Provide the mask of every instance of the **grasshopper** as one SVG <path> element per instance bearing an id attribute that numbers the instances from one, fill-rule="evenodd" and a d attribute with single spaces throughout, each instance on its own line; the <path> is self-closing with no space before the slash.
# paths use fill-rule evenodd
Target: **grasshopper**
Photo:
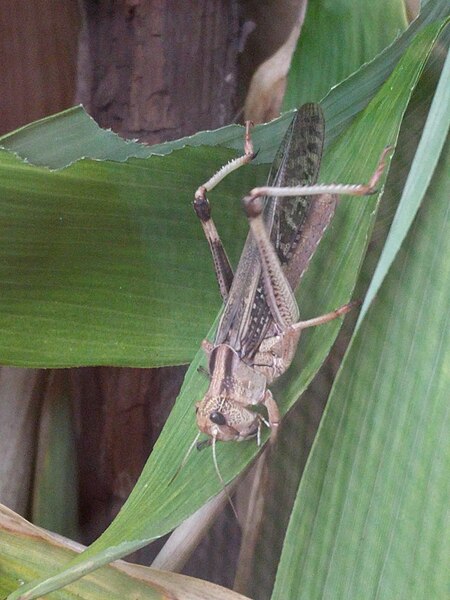
<path id="1" fill-rule="evenodd" d="M 209 244 L 224 308 L 214 341 L 203 340 L 202 346 L 207 356 L 210 381 L 208 391 L 202 400 L 196 403 L 196 417 L 199 430 L 208 435 L 214 451 L 216 441 L 241 441 L 257 436 L 259 444 L 262 424 L 270 426 L 273 440 L 281 419 L 278 407 L 268 386 L 288 369 L 294 356 L 301 332 L 305 328 L 326 323 L 348 312 L 355 303 L 347 304 L 329 313 L 307 320 L 299 320 L 299 311 L 294 293 L 334 213 L 339 194 L 359 196 L 373 194 L 385 166 L 385 157 L 390 148 L 384 150 L 374 173 L 368 184 L 346 185 L 316 185 L 322 153 L 325 126 L 322 111 L 318 104 L 305 104 L 297 112 L 284 137 L 271 168 L 267 186 L 253 189 L 242 201 L 251 228 L 234 275 L 212 217 L 206 194 L 230 173 L 255 157 L 250 136 L 250 122 L 246 127 L 244 155 L 227 164 L 196 191 L 193 208 L 199 218 Z M 256 410 L 262 405 L 267 411 L 267 420 Z"/>

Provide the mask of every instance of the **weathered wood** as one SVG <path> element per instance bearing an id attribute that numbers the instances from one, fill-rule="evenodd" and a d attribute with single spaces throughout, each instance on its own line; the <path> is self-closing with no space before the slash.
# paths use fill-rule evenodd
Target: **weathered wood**
<path id="1" fill-rule="evenodd" d="M 233 102 L 235 97 L 238 24 L 236 3 L 223 0 L 148 1 L 130 0 L 121 2 L 113 0 L 102 0 L 98 2 L 85 2 L 85 20 L 81 40 L 78 98 L 102 127 L 110 127 L 120 135 L 151 143 L 178 138 L 202 129 L 219 127 L 229 122 L 234 110 Z"/>

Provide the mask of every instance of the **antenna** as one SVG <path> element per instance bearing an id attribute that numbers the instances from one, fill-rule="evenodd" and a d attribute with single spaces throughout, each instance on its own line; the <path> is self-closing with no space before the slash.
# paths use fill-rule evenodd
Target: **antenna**
<path id="1" fill-rule="evenodd" d="M 225 483 L 222 477 L 218 466 L 216 452 L 216 436 L 214 435 L 212 439 L 212 453 L 214 466 L 218 477 L 222 486 L 223 490 L 226 495 L 230 505 L 237 520 L 239 522 L 238 514 L 232 500 Z"/>
<path id="2" fill-rule="evenodd" d="M 182 469 L 186 464 L 190 454 L 196 445 L 201 434 L 201 432 L 199 432 L 195 437 L 193 441 L 189 447 L 182 461 L 178 467 L 175 473 L 170 480 L 168 485 L 171 485 L 178 475 Z"/>

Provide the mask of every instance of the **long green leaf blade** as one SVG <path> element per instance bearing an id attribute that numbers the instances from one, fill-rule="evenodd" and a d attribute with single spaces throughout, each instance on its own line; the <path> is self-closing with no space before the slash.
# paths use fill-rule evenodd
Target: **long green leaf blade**
<path id="1" fill-rule="evenodd" d="M 412 165 L 395 218 L 392 224 L 388 238 L 364 302 L 358 321 L 361 322 L 370 303 L 374 298 L 381 283 L 397 253 L 423 199 L 445 142 L 447 138 L 450 126 L 450 53 L 447 56 L 425 128 Z"/>
<path id="2" fill-rule="evenodd" d="M 448 474 L 450 469 L 448 391 L 450 383 L 450 327 L 448 305 L 450 294 L 450 216 L 448 198 L 450 163 L 450 146 L 448 139 L 425 202 L 354 339 L 329 400 L 324 418 L 299 490 L 286 538 L 272 600 L 289 597 L 307 599 L 330 597 L 349 598 L 445 598 L 450 588 L 448 565 L 450 532 L 446 523 L 450 485 Z"/>

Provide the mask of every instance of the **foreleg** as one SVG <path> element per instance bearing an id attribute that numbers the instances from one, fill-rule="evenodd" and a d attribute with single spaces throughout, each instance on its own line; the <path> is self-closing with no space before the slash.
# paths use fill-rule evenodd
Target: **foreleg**
<path id="1" fill-rule="evenodd" d="M 200 221 L 211 251 L 216 276 L 223 301 L 226 302 L 233 279 L 233 272 L 230 263 L 214 222 L 211 217 L 211 211 L 209 202 L 205 194 L 214 188 L 227 175 L 253 159 L 254 154 L 250 136 L 250 122 L 247 122 L 246 127 L 244 155 L 233 160 L 223 167 L 212 177 L 204 184 L 198 188 L 195 194 L 193 205 L 196 213 Z"/>

